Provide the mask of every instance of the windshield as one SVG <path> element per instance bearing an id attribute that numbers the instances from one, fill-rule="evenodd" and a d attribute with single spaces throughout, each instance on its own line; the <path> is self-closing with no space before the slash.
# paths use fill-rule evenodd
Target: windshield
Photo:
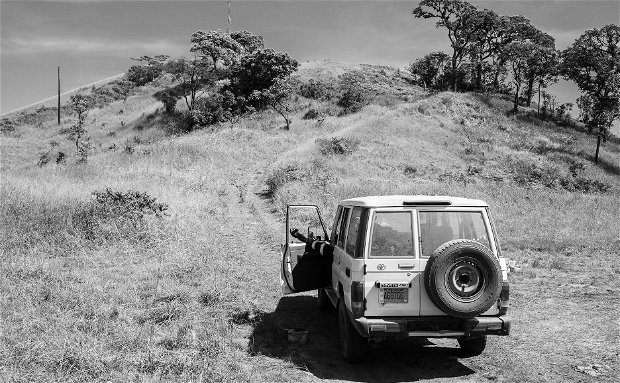
<path id="1" fill-rule="evenodd" d="M 420 237 L 422 254 L 423 257 L 430 257 L 437 248 L 446 242 L 457 239 L 467 239 L 476 241 L 490 248 L 488 239 L 488 235 L 485 224 L 483 219 L 482 212 L 474 212 L 442 211 L 440 212 L 428 211 L 419 212 Z"/>

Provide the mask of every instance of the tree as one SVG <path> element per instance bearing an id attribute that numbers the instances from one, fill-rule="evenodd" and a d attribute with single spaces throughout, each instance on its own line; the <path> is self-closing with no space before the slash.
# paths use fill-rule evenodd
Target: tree
<path id="1" fill-rule="evenodd" d="M 182 57 L 182 58 L 170 60 L 166 66 L 166 72 L 171 74 L 173 78 L 178 84 L 175 88 L 169 91 L 166 96 L 168 104 L 172 104 L 170 97 L 183 97 L 187 107 L 190 111 L 194 109 L 195 103 L 197 98 L 204 93 L 205 87 L 209 84 L 213 84 L 217 78 L 216 72 L 210 62 L 197 57 L 191 59 L 187 59 Z M 162 98 L 160 101 L 165 102 Z"/>
<path id="2" fill-rule="evenodd" d="M 78 94 L 72 95 L 70 99 L 70 105 L 77 117 L 76 123 L 70 127 L 67 132 L 69 139 L 75 142 L 76 149 L 76 153 L 79 157 L 79 162 L 85 162 L 88 155 L 88 145 L 81 141 L 82 138 L 86 132 L 85 123 L 88 111 L 91 109 L 93 102 L 90 96 L 79 93 Z"/>
<path id="3" fill-rule="evenodd" d="M 544 33 L 531 24 L 530 20 L 520 15 L 515 16 L 500 16 L 496 26 L 497 30 L 496 34 L 491 36 L 492 39 L 493 53 L 490 57 L 494 68 L 493 81 L 493 89 L 499 89 L 500 85 L 500 75 L 504 72 L 508 57 L 505 53 L 508 46 L 512 43 L 518 41 L 533 41 L 543 40 L 540 34 Z"/>
<path id="4" fill-rule="evenodd" d="M 417 18 L 439 18 L 436 24 L 437 28 L 444 27 L 448 30 L 448 36 L 453 50 L 451 62 L 452 90 L 457 91 L 457 75 L 458 69 L 476 32 L 471 21 L 475 14 L 476 8 L 465 0 L 422 0 L 419 5 L 413 11 L 413 15 Z"/>
<path id="5" fill-rule="evenodd" d="M 501 38 L 505 31 L 501 24 L 502 20 L 498 14 L 491 10 L 484 9 L 483 11 L 477 10 L 473 11 L 471 22 L 474 32 L 474 37 L 470 47 L 468 49 L 468 54 L 472 62 L 476 65 L 475 86 L 476 90 L 482 90 L 482 82 L 484 65 L 485 61 L 494 55 L 498 54 L 499 48 L 504 40 Z"/>
<path id="6" fill-rule="evenodd" d="M 536 48 L 536 44 L 529 42 L 516 41 L 508 45 L 503 53 L 506 59 L 506 61 L 510 63 L 510 69 L 513 83 L 515 87 L 514 104 L 513 110 L 518 112 L 518 107 L 520 90 L 526 78 L 529 67 L 529 61 L 533 59 L 530 55 Z"/>
<path id="7" fill-rule="evenodd" d="M 555 49 L 555 39 L 547 34 L 534 28 L 528 40 L 536 44 L 535 50 L 531 53 L 531 57 L 528 65 L 526 99 L 526 104 L 529 108 L 533 95 L 534 84 L 538 84 L 539 93 L 541 87 L 546 88 L 548 85 L 557 81 L 557 76 L 559 73 L 559 54 Z"/>
<path id="8" fill-rule="evenodd" d="M 450 59 L 448 55 L 441 51 L 439 52 L 433 52 L 410 64 L 410 65 L 407 69 L 412 75 L 417 76 L 424 86 L 425 87 L 435 87 L 442 88 L 446 70 L 450 64 Z"/>
<path id="9" fill-rule="evenodd" d="M 562 61 L 561 71 L 565 78 L 575 82 L 583 94 L 579 105 L 582 110 L 584 105 L 589 104 L 587 114 L 588 118 L 585 122 L 590 132 L 597 128 L 597 133 L 605 141 L 614 120 L 620 118 L 620 26 L 611 24 L 599 29 L 592 29 L 587 31 L 577 39 L 574 43 L 561 53 Z"/>
<path id="10" fill-rule="evenodd" d="M 243 48 L 246 54 L 250 54 L 260 49 L 264 49 L 264 42 L 262 37 L 254 35 L 247 31 L 244 30 L 240 31 L 236 31 L 231 33 L 231 38 L 239 43 Z"/>
<path id="11" fill-rule="evenodd" d="M 154 57 L 147 56 L 143 56 L 137 59 L 133 58 L 131 59 L 137 61 L 144 63 L 143 65 L 138 65 L 130 67 L 126 75 L 128 81 L 130 81 L 139 87 L 153 81 L 161 75 L 165 68 L 165 64 L 170 57 L 166 55 L 159 55 Z"/>
<path id="12" fill-rule="evenodd" d="M 292 90 L 286 86 L 286 81 L 293 72 L 297 70 L 299 63 L 286 53 L 268 49 L 258 49 L 251 54 L 242 57 L 237 65 L 233 67 L 231 75 L 231 84 L 222 88 L 222 92 L 230 92 L 234 97 L 236 108 L 241 113 L 252 109 L 259 109 L 267 107 L 272 107 L 285 118 L 288 130 L 290 126 L 290 120 L 287 115 L 288 109 L 284 102 Z M 239 101 L 245 102 L 245 105 L 239 105 Z"/>
<path id="13" fill-rule="evenodd" d="M 222 68 L 227 68 L 237 63 L 241 55 L 244 51 L 244 46 L 227 33 L 218 30 L 216 31 L 198 31 L 192 34 L 190 41 L 192 45 L 190 51 L 196 54 L 198 58 L 207 61 L 216 70 L 219 64 Z"/>

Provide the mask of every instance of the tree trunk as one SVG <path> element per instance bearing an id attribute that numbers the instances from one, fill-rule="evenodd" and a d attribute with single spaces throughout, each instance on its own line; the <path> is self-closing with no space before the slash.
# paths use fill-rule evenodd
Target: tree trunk
<path id="1" fill-rule="evenodd" d="M 529 107 L 531 106 L 531 102 L 533 95 L 533 89 L 534 81 L 534 77 L 532 77 L 528 79 L 527 98 L 527 107 Z"/>
<path id="2" fill-rule="evenodd" d="M 540 117 L 540 99 L 541 93 L 540 91 L 541 85 L 539 81 L 538 88 L 538 95 L 537 116 Z"/>
<path id="3" fill-rule="evenodd" d="M 599 150 L 600 149 L 601 137 L 599 134 L 597 137 L 597 143 L 595 155 L 595 164 L 598 164 Z"/>
<path id="4" fill-rule="evenodd" d="M 475 88 L 477 90 L 481 90 L 482 86 L 482 62 L 478 62 L 477 67 L 476 79 Z"/>
<path id="5" fill-rule="evenodd" d="M 517 112 L 518 110 L 518 102 L 519 98 L 520 86 L 518 85 L 517 84 L 516 88 L 514 100 L 514 112 Z"/>
<path id="6" fill-rule="evenodd" d="M 452 87 L 454 92 L 458 91 L 457 90 L 457 65 L 456 56 L 453 55 L 452 60 Z"/>

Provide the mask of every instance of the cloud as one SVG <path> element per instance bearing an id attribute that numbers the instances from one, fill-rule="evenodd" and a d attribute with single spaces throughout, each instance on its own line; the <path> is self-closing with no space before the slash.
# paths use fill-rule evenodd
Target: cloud
<path id="1" fill-rule="evenodd" d="M 19 37 L 2 40 L 2 51 L 3 55 L 23 55 L 56 53 L 80 55 L 87 54 L 106 56 L 123 56 L 128 57 L 133 55 L 154 54 L 166 54 L 173 55 L 182 54 L 185 47 L 177 43 L 165 40 L 149 41 L 126 41 L 78 38 L 74 37 L 67 38 L 61 37 L 39 37 L 30 39 Z"/>

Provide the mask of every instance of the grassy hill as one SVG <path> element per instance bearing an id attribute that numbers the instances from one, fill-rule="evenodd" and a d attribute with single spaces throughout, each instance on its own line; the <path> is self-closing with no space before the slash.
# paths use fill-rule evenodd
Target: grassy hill
<path id="1" fill-rule="evenodd" d="M 53 108 L 24 110 L 2 123 L 0 211 L 2 244 L 0 275 L 0 375 L 7 381 L 283 381 L 343 380 L 400 381 L 467 379 L 513 381 L 616 381 L 620 338 L 617 300 L 620 294 L 619 244 L 620 146 L 616 140 L 603 145 L 598 166 L 591 161 L 596 140 L 576 128 L 557 126 L 526 113 L 510 115 L 511 101 L 483 95 L 427 92 L 411 84 L 408 76 L 392 68 L 325 62 L 303 64 L 295 76 L 300 84 L 315 80 L 334 84 L 338 75 L 352 69 L 362 70 L 375 97 L 359 112 L 341 116 L 334 100 L 316 100 L 292 95 L 293 123 L 289 132 L 277 112 L 263 111 L 237 121 L 181 135 L 153 96 L 162 83 L 135 89 L 123 100 L 113 101 L 88 113 L 87 127 L 91 148 L 87 163 L 76 163 L 73 144 L 60 133 L 74 122 L 68 114 L 57 127 Z M 281 299 L 279 284 L 279 247 L 284 239 L 283 211 L 288 203 L 317 203 L 330 225 L 337 201 L 356 196 L 385 194 L 444 194 L 484 199 L 492 206 L 504 253 L 519 266 L 510 275 L 515 334 L 508 338 L 491 338 L 487 352 L 478 358 L 460 358 L 449 340 L 425 344 L 401 342 L 372 349 L 369 365 L 353 368 L 340 360 L 337 336 L 337 317 L 315 311 L 313 294 Z M 285 342 L 284 328 L 307 328 L 311 339 L 307 346 L 296 347 Z M 66 154 L 65 163 L 55 163 L 59 151 Z M 45 152 L 49 163 L 37 165 Z"/>

